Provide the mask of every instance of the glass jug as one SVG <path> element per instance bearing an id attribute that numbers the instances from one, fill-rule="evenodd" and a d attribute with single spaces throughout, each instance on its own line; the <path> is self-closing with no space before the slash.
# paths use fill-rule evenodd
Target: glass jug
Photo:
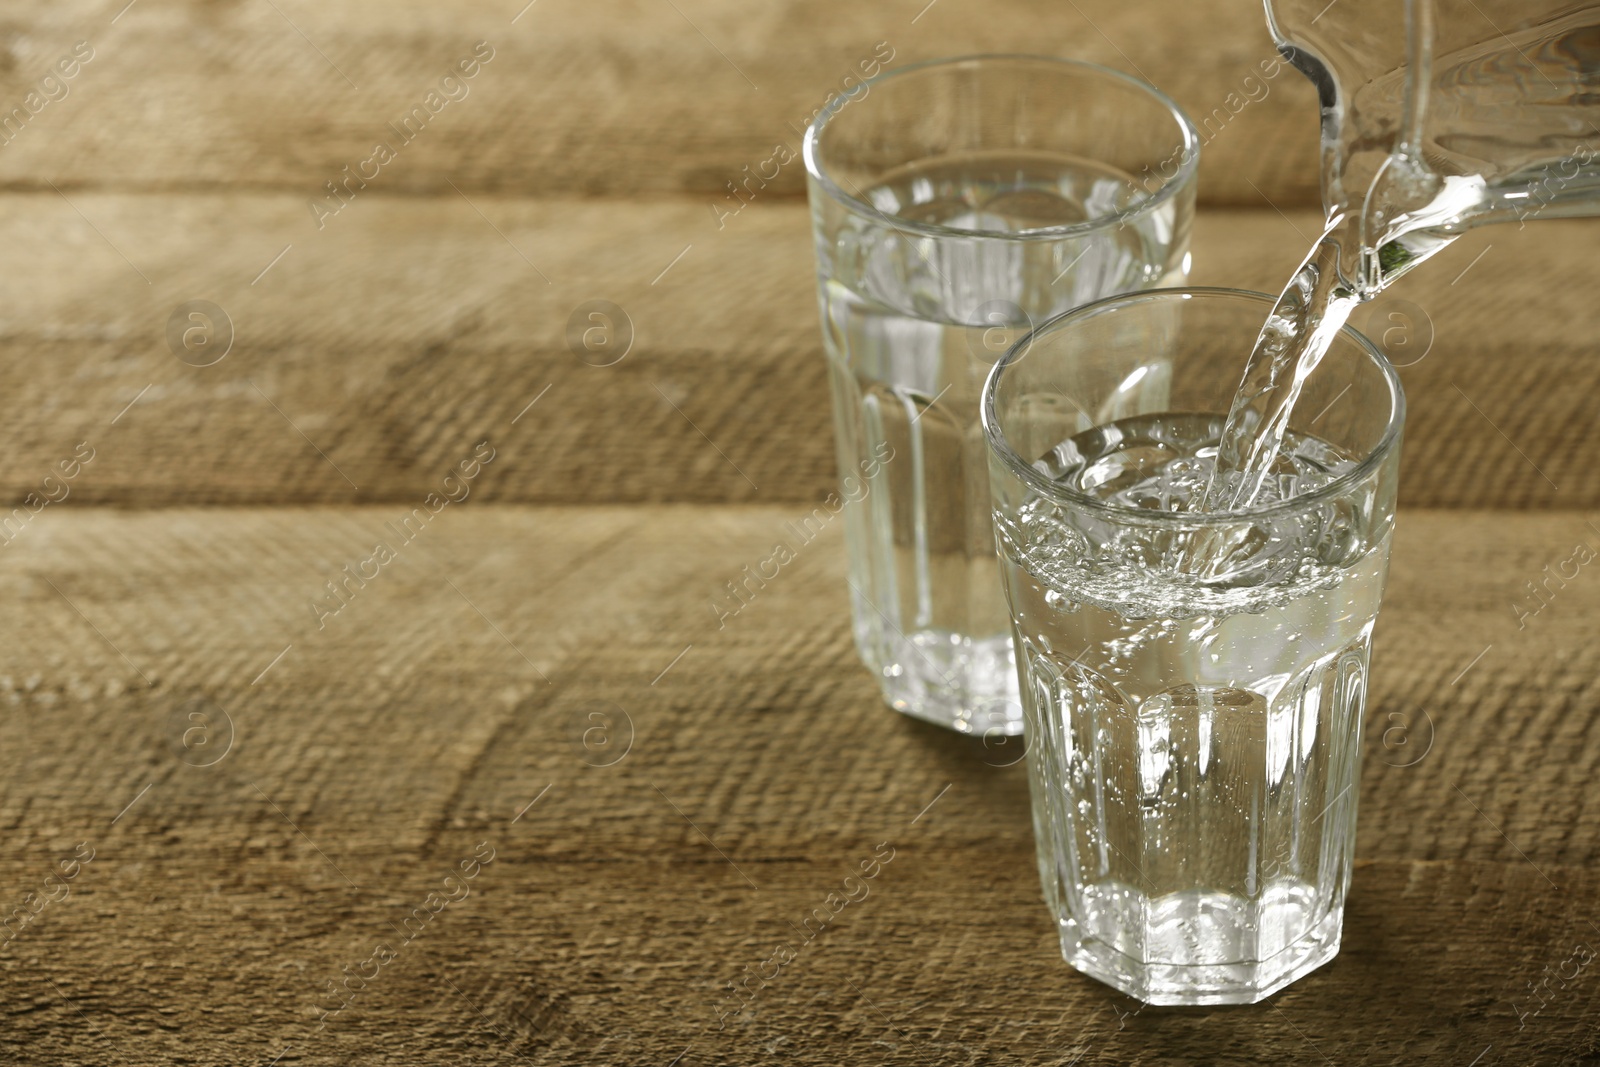
<path id="1" fill-rule="evenodd" d="M 1318 86 L 1322 111 L 1322 191 L 1330 222 L 1341 213 L 1358 217 L 1360 240 L 1343 245 L 1339 272 L 1365 299 L 1474 225 L 1600 213 L 1600 3 L 1548 0 L 1265 0 L 1269 27 L 1284 57 Z"/>

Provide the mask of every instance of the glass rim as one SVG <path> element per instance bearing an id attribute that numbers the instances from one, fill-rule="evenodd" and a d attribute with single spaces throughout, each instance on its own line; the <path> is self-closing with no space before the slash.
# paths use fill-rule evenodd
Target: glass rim
<path id="1" fill-rule="evenodd" d="M 807 174 L 834 200 L 851 212 L 902 231 L 925 236 L 971 238 L 1027 242 L 1091 234 L 1115 226 L 1120 227 L 1161 206 L 1193 183 L 1198 168 L 1200 144 L 1198 131 L 1187 114 L 1169 96 L 1142 78 L 1099 64 L 1067 58 L 1023 53 L 983 53 L 928 60 L 885 71 L 858 84 L 867 91 L 858 97 L 849 91 L 840 94 L 808 125 L 803 140 L 802 153 Z M 818 142 L 828 124 L 846 105 L 862 99 L 873 87 L 904 76 L 936 68 L 996 62 L 1020 65 L 1030 64 L 1071 69 L 1127 84 L 1157 103 L 1177 125 L 1182 139 L 1177 153 L 1180 161 L 1177 171 L 1158 190 L 1122 211 L 1071 224 L 1013 232 L 966 229 L 907 219 L 881 211 L 871 203 L 840 188 L 820 162 Z"/>
<path id="2" fill-rule="evenodd" d="M 1006 368 L 1024 358 L 1040 338 L 1074 322 L 1132 304 L 1199 297 L 1241 298 L 1264 306 L 1263 321 L 1278 299 L 1268 294 L 1229 287 L 1178 287 L 1152 289 L 1113 295 L 1064 312 L 1033 329 L 1012 345 L 990 370 L 983 386 L 980 403 L 980 418 L 987 446 L 1020 480 L 1049 499 L 1104 515 L 1116 521 L 1201 528 L 1226 525 L 1301 511 L 1338 496 L 1371 475 L 1397 447 L 1402 431 L 1406 409 L 1404 393 L 1397 369 L 1373 342 L 1347 323 L 1338 334 L 1353 340 L 1377 367 L 1389 389 L 1391 411 L 1381 439 L 1350 470 L 1313 491 L 1263 506 L 1236 510 L 1205 512 L 1161 511 L 1111 503 L 1046 478 L 1012 448 L 1000 426 L 995 407 L 999 381 Z"/>

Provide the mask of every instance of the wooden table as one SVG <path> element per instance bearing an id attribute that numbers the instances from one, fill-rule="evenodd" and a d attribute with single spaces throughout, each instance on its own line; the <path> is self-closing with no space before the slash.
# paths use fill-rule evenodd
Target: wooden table
<path id="1" fill-rule="evenodd" d="M 15 1063 L 1059 1064 L 1586 1064 L 1600 1057 L 1600 824 L 1597 699 L 1600 581 L 1588 567 L 1537 602 L 1527 586 L 1600 537 L 1596 224 L 1546 223 L 1470 234 L 1362 320 L 1411 354 L 1402 518 L 1374 659 L 1355 879 L 1340 958 L 1262 1006 L 1221 1010 L 1146 1010 L 1065 967 L 1037 890 L 1024 776 L 1012 753 L 923 726 L 885 710 L 847 635 L 842 539 L 831 528 L 722 628 L 709 601 L 835 478 L 799 163 L 718 228 L 723 183 L 772 154 L 881 41 L 900 63 L 956 52 L 1031 50 L 1088 58 L 1153 76 L 1208 126 L 1194 280 L 1267 289 L 1284 279 L 1315 228 L 1315 97 L 1292 71 L 1235 114 L 1224 103 L 1271 52 L 1256 4 L 1119 0 L 745 4 L 722 0 L 393 2 L 62 0 L 0 20 L 0 105 L 24 108 L 0 149 L 6 505 L 0 686 L 3 1057 Z M 872 886 L 734 1016 L 724 997 L 874 850 L 894 855 Z M 589 300 L 617 303 L 631 320 L 632 348 L 613 366 L 583 363 L 567 345 L 568 320 Z M 401 143 L 374 179 L 323 199 L 380 141 Z M 393 131 L 433 90 L 444 100 L 404 142 Z M 40 83 L 65 58 L 72 79 Z"/>

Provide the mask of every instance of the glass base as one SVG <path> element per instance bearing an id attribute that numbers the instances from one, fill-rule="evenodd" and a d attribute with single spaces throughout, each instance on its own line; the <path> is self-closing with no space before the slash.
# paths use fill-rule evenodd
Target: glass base
<path id="1" fill-rule="evenodd" d="M 1342 928 L 1342 907 L 1332 907 L 1308 929 L 1305 925 L 1307 900 L 1287 898 L 1251 909 L 1260 918 L 1247 922 L 1232 899 L 1220 894 L 1185 894 L 1143 904 L 1149 913 L 1144 926 L 1144 959 L 1136 958 L 1116 947 L 1115 941 L 1126 937 L 1131 918 L 1085 900 L 1088 924 L 1068 918 L 1059 924 L 1063 958 L 1075 969 L 1149 1005 L 1192 1006 L 1257 1003 L 1332 960 L 1339 951 Z M 1304 931 L 1285 945 L 1278 935 L 1289 930 Z M 1257 960 L 1250 956 L 1276 944 L 1282 946 Z"/>
<path id="2" fill-rule="evenodd" d="M 985 738 L 1022 735 L 1023 715 L 1010 636 L 975 638 L 943 631 L 917 631 L 906 639 L 892 638 L 887 642 L 890 662 L 879 671 L 880 688 L 887 703 L 898 712 L 959 732 Z"/>

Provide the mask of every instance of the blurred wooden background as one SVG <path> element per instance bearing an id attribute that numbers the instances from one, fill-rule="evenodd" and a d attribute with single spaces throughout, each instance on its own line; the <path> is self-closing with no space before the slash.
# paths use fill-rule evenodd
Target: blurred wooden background
<path id="1" fill-rule="evenodd" d="M 1284 279 L 1316 231 L 1316 96 L 1292 69 L 1261 77 L 1273 53 L 1257 2 L 1127 0 L 744 3 L 708 0 L 307 3 L 303 0 L 72 0 L 0 9 L 0 392 L 6 399 L 0 491 L 13 515 L 0 550 L 0 759 L 3 1048 L 12 1060 L 60 1063 L 671 1063 L 1582 1064 L 1600 1059 L 1600 977 L 1587 967 L 1600 936 L 1600 734 L 1595 727 L 1599 583 L 1584 568 L 1534 600 L 1528 589 L 1600 537 L 1595 222 L 1538 223 L 1472 233 L 1359 317 L 1402 364 L 1410 404 L 1400 534 L 1375 656 L 1357 870 L 1340 960 L 1260 1007 L 1219 1011 L 1143 1010 L 1063 966 L 1038 893 L 1018 754 L 927 729 L 885 711 L 849 645 L 839 531 L 833 530 L 722 629 L 708 602 L 834 482 L 833 455 L 800 161 L 719 227 L 724 185 L 783 145 L 882 41 L 901 64 L 960 52 L 1031 51 L 1089 59 L 1146 76 L 1177 98 L 1205 131 L 1194 281 L 1271 290 Z M 897 851 L 871 892 L 722 1027 L 725 983 L 741 980 L 882 841 Z M 461 494 L 332 616 L 328 591 L 433 492 Z M 597 367 L 567 340 L 590 300 L 622 308 L 627 355 Z M 335 215 L 325 195 L 383 141 L 401 146 Z M 433 897 L 485 841 L 495 854 L 454 902 Z M 437 111 L 406 144 L 390 130 L 433 92 Z M 443 481 L 486 440 L 495 456 L 468 483 Z M 204 300 L 204 346 L 178 344 Z"/>

